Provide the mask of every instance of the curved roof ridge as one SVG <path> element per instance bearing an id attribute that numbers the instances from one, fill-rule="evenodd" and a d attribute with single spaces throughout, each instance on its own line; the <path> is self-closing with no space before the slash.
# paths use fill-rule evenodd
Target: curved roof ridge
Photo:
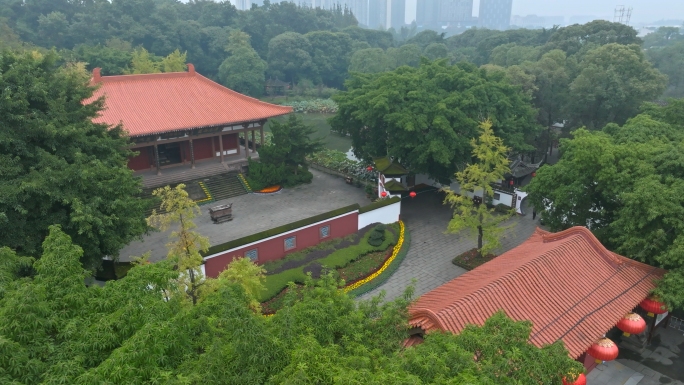
<path id="1" fill-rule="evenodd" d="M 191 77 L 195 76 L 196 73 L 184 71 L 182 72 L 151 73 L 145 74 L 134 74 L 112 75 L 102 76 L 98 78 L 91 78 L 91 82 L 96 84 L 98 83 L 102 83 L 145 80 L 151 79 L 168 78 Z"/>
<path id="2" fill-rule="evenodd" d="M 235 91 L 216 82 L 196 72 L 191 75 L 197 77 L 201 81 L 205 82 L 211 86 L 223 91 L 229 93 L 234 96 L 251 102 L 260 104 L 271 107 L 281 108 L 288 111 L 283 112 L 288 113 L 293 111 L 292 107 L 275 104 L 266 102 Z"/>
<path id="3" fill-rule="evenodd" d="M 621 256 L 618 258 L 616 254 L 607 249 L 594 235 L 588 228 L 581 226 L 575 226 L 556 233 L 546 234 L 542 236 L 544 243 L 560 241 L 575 236 L 580 237 L 589 243 L 590 246 L 601 256 L 609 262 L 619 265 L 623 264 L 626 258 Z"/>

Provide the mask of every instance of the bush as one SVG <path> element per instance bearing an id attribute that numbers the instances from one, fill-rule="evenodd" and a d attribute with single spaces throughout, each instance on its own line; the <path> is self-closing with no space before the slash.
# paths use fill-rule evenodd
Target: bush
<path id="1" fill-rule="evenodd" d="M 248 161 L 249 172 L 247 180 L 252 191 L 258 191 L 270 186 L 281 184 L 286 171 L 286 168 L 284 164 L 276 165 L 269 163 L 255 162 L 250 158 Z"/>
<path id="2" fill-rule="evenodd" d="M 381 224 L 375 227 L 370 233 L 369 237 L 368 238 L 368 243 L 372 246 L 377 247 L 381 245 L 384 241 L 385 239 L 385 226 Z"/>
<path id="3" fill-rule="evenodd" d="M 311 183 L 313 176 L 311 172 L 306 169 L 300 167 L 297 174 L 291 174 L 287 175 L 284 185 L 286 187 L 290 187 L 306 183 Z"/>
<path id="4" fill-rule="evenodd" d="M 512 209 L 510 206 L 505 204 L 500 203 L 495 206 L 495 211 L 501 213 L 509 213 Z"/>

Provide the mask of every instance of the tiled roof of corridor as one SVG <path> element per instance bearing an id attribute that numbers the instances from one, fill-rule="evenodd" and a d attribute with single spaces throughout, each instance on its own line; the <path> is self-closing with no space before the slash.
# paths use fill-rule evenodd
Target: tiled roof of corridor
<path id="1" fill-rule="evenodd" d="M 525 242 L 495 259 L 423 295 L 410 309 L 410 324 L 427 332 L 439 329 L 457 333 L 468 324 L 482 325 L 487 318 L 500 309 L 515 320 L 530 320 L 533 324 L 530 341 L 539 347 L 562 339 L 572 358 L 577 358 L 649 294 L 654 287 L 654 280 L 660 278 L 665 271 L 632 260 L 608 251 L 587 228 L 574 227 L 558 233 L 551 233 L 539 229 Z"/>

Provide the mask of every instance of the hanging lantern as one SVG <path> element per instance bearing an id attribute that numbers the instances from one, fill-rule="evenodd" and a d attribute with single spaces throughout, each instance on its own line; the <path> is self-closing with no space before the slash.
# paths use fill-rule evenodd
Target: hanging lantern
<path id="1" fill-rule="evenodd" d="M 536 172 L 532 172 L 531 176 L 534 177 L 536 177 Z"/>
<path id="2" fill-rule="evenodd" d="M 596 363 L 600 363 L 603 361 L 611 361 L 617 358 L 619 350 L 616 344 L 611 340 L 607 338 L 602 338 L 596 342 L 587 350 L 587 354 L 595 358 Z"/>
<path id="3" fill-rule="evenodd" d="M 617 327 L 624 332 L 624 335 L 628 337 L 632 334 L 639 334 L 646 330 L 646 323 L 644 319 L 636 313 L 631 313 L 626 315 L 617 323 Z"/>
<path id="4" fill-rule="evenodd" d="M 665 304 L 656 300 L 654 297 L 648 297 L 642 301 L 639 305 L 640 307 L 648 312 L 648 316 L 652 317 L 656 314 L 662 314 L 668 311 Z"/>
<path id="5" fill-rule="evenodd" d="M 576 379 L 574 382 L 571 382 L 564 377 L 562 381 L 563 385 L 586 385 L 587 381 L 586 380 L 586 376 L 583 374 L 585 373 L 581 373 Z"/>
<path id="6" fill-rule="evenodd" d="M 382 193 L 381 191 L 381 195 L 383 198 L 387 196 L 387 192 L 383 191 Z"/>
<path id="7" fill-rule="evenodd" d="M 513 186 L 514 185 L 514 181 L 512 180 L 510 180 L 509 183 L 510 186 Z"/>
<path id="8" fill-rule="evenodd" d="M 368 172 L 372 171 L 373 167 L 372 169 L 372 166 L 368 166 L 366 169 L 368 170 L 366 171 L 370 171 Z"/>
<path id="9" fill-rule="evenodd" d="M 415 198 L 417 194 L 415 193 L 417 192 L 411 191 L 409 194 L 409 195 L 411 198 Z"/>

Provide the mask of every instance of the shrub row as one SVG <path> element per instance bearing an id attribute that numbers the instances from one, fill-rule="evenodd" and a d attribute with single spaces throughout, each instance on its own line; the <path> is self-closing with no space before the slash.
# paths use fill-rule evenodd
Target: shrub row
<path id="1" fill-rule="evenodd" d="M 307 218 L 281 226 L 241 238 L 221 244 L 210 247 L 207 252 L 201 254 L 204 256 L 210 255 L 222 252 L 241 246 L 267 238 L 289 231 L 293 230 L 338 216 L 344 214 L 357 210 L 361 207 L 357 204 L 353 204 L 345 207 L 321 214 Z"/>

